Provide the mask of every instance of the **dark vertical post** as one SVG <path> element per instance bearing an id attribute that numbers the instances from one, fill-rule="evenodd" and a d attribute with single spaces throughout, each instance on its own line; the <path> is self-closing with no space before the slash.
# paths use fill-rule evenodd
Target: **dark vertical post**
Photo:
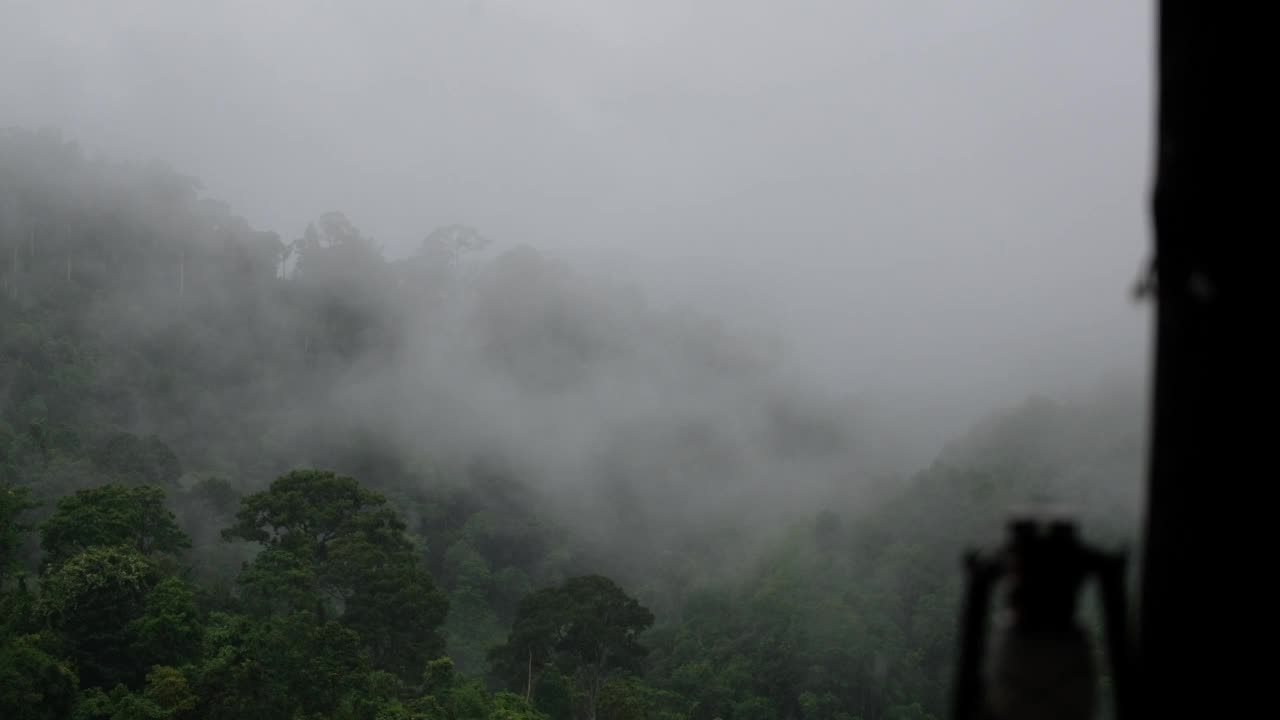
<path id="1" fill-rule="evenodd" d="M 953 700 L 953 720 L 978 720 L 981 716 L 983 700 L 982 685 L 988 626 L 987 620 L 990 612 L 993 589 L 999 574 L 999 568 L 996 563 L 975 553 L 970 553 L 965 559 L 965 595 L 961 618 L 959 654 Z"/>
<path id="2" fill-rule="evenodd" d="M 1230 708 L 1270 702 L 1270 684 L 1257 682 L 1276 647 L 1259 636 L 1277 609 L 1263 608 L 1272 562 L 1263 562 L 1270 485 L 1275 484 L 1276 464 L 1266 436 L 1276 425 L 1272 395 L 1263 391 L 1278 370 L 1263 359 L 1277 321 L 1261 298 L 1265 246 L 1275 244 L 1265 229 L 1273 223 L 1275 126 L 1269 127 L 1270 64 L 1255 56 L 1270 46 L 1251 36 L 1271 32 L 1259 6 L 1179 0 L 1161 0 L 1158 21 L 1158 115 L 1154 204 L 1156 325 L 1152 428 L 1140 624 L 1140 716 L 1153 718 L 1242 716 Z"/>

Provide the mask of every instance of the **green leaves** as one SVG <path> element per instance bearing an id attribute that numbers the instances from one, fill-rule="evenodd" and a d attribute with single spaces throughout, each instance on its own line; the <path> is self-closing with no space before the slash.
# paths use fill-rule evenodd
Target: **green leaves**
<path id="1" fill-rule="evenodd" d="M 195 670 L 193 684 L 202 703 L 202 715 L 207 718 L 246 720 L 261 718 L 331 716 L 344 697 L 362 686 L 368 667 L 360 651 L 360 637 L 334 620 L 321 622 L 311 613 L 299 612 L 252 622 L 244 618 L 222 615 L 212 618 L 203 660 Z"/>
<path id="2" fill-rule="evenodd" d="M 79 491 L 58 501 L 54 514 L 41 526 L 42 546 L 46 552 L 46 566 L 56 566 L 76 554 L 90 548 L 104 546 L 127 546 L 143 556 L 154 553 L 173 554 L 190 547 L 190 541 L 177 525 L 174 516 L 164 505 L 165 493 L 160 488 L 151 486 L 126 487 L 122 485 L 110 484 Z"/>
<path id="3" fill-rule="evenodd" d="M 170 577 L 161 581 L 146 597 L 142 615 L 131 623 L 131 629 L 136 638 L 135 649 L 148 662 L 166 665 L 179 665 L 194 659 L 198 653 L 202 632 L 201 622 L 192 588 L 178 578 Z"/>
<path id="4" fill-rule="evenodd" d="M 309 558 L 302 558 L 281 548 L 270 547 L 262 551 L 249 563 L 242 570 L 237 581 L 244 607 L 255 615 L 262 617 L 285 614 L 297 610 L 310 610 L 324 601 L 318 597 L 318 588 L 313 564 Z"/>
<path id="5" fill-rule="evenodd" d="M 614 670 L 634 670 L 648 651 L 639 641 L 639 635 L 653 624 L 654 615 L 609 579 L 598 575 L 573 577 L 560 587 L 541 590 L 529 595 L 521 603 L 507 643 L 493 649 L 490 657 L 496 674 L 506 679 L 514 687 L 522 687 L 529 699 L 538 676 L 550 666 L 575 677 L 589 718 L 594 718 L 605 680 Z"/>
<path id="6" fill-rule="evenodd" d="M 610 720 L 682 720 L 687 717 L 691 709 L 689 701 L 676 693 L 654 688 L 642 682 L 633 676 L 611 678 L 604 684 L 599 702 L 599 715 Z"/>
<path id="7" fill-rule="evenodd" d="M 546 720 L 547 716 L 537 711 L 524 697 L 508 692 L 501 692 L 494 695 L 491 711 L 488 716 L 488 720 Z"/>
<path id="8" fill-rule="evenodd" d="M 852 720 L 858 716 L 875 717 L 893 706 L 926 698 L 928 672 L 918 661 L 920 640 L 913 635 L 920 615 L 903 606 L 905 591 L 917 592 L 915 584 L 902 581 L 914 577 L 910 552 L 876 567 L 876 573 L 851 572 L 849 546 L 853 543 L 827 512 L 791 530 L 782 542 L 760 559 L 755 572 L 733 585 L 692 594 L 683 604 L 681 622 L 655 634 L 649 678 L 660 686 L 669 687 L 697 702 L 691 716 L 701 719 L 745 720 L 802 717 L 806 720 Z"/>
<path id="9" fill-rule="evenodd" d="M 92 688 L 83 695 L 73 716 L 73 720 L 169 720 L 171 713 L 145 696 L 132 693 L 123 685 L 117 685 L 108 693 L 99 688 Z"/>
<path id="10" fill-rule="evenodd" d="M 132 623 L 142 612 L 147 594 L 155 584 L 156 574 L 151 562 L 131 548 L 118 546 L 93 547 L 56 566 L 44 579 L 36 606 L 36 615 L 66 639 L 85 686 L 112 686 L 117 683 L 137 681 L 143 666 L 135 651 Z"/>
<path id="11" fill-rule="evenodd" d="M 570 578 L 559 590 L 561 604 L 558 612 L 560 624 L 557 650 L 568 662 L 597 666 L 603 669 L 631 669 L 649 652 L 639 641 L 639 635 L 654 623 L 654 615 L 609 579 L 598 575 Z"/>
<path id="12" fill-rule="evenodd" d="M 166 711 L 170 717 L 180 717 L 186 715 L 196 708 L 199 699 L 193 692 L 185 675 L 177 668 L 166 666 L 155 666 L 147 676 L 144 694 L 145 698 Z"/>
<path id="13" fill-rule="evenodd" d="M 241 573 L 240 582 L 247 604 L 259 612 L 274 613 L 312 611 L 320 618 L 339 617 L 344 625 L 356 631 L 375 668 L 387 670 L 405 678 L 416 678 L 426 660 L 441 653 L 445 646 L 436 631 L 445 618 L 449 604 L 422 566 L 419 552 L 404 531 L 406 527 L 382 495 L 365 490 L 353 479 L 327 471 L 297 470 L 278 478 L 268 490 L 243 498 L 235 523 L 223 536 L 260 542 L 266 549 Z"/>
<path id="14" fill-rule="evenodd" d="M 352 478 L 321 470 L 295 470 L 276 479 L 267 491 L 256 493 L 243 499 L 234 525 L 223 533 L 229 539 L 242 539 L 272 546 L 279 546 L 299 554 L 323 555 L 332 541 L 360 534 L 368 541 L 377 541 L 407 549 L 409 542 L 403 534 L 404 525 L 388 506 L 383 496 L 364 489 Z"/>
<path id="15" fill-rule="evenodd" d="M 9 720 L 58 720 L 68 717 L 76 699 L 78 681 L 74 671 L 68 662 L 57 657 L 50 650 L 57 645 L 44 635 L 30 635 L 14 638 L 0 645 L 0 716 Z"/>
<path id="16" fill-rule="evenodd" d="M 44 578 L 36 611 L 56 628 L 75 615 L 99 607 L 139 605 L 154 581 L 154 568 L 148 560 L 131 548 L 118 546 L 101 546 L 91 548 L 61 564 Z"/>

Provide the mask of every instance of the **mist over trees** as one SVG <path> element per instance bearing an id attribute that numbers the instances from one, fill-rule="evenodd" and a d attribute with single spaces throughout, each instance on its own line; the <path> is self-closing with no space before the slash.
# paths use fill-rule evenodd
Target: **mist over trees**
<path id="1" fill-rule="evenodd" d="M 1090 530 L 1112 543 L 1132 537 L 1141 446 L 1138 391 L 1123 381 L 1090 397 L 1029 401 L 963 432 L 924 469 L 898 466 L 881 445 L 883 427 L 853 399 L 781 373 L 779 346 L 692 310 L 657 307 L 637 291 L 464 224 L 425 229 L 415 253 L 393 259 L 341 211 L 322 214 L 293 237 L 257 230 L 178 171 L 93 158 L 55 133 L 8 130 L 0 136 L 0 715 L 6 718 L 550 718 L 556 720 L 860 720 L 940 717 L 945 710 L 958 612 L 958 557 L 965 544 L 992 538 L 1013 502 L 1070 499 Z"/>

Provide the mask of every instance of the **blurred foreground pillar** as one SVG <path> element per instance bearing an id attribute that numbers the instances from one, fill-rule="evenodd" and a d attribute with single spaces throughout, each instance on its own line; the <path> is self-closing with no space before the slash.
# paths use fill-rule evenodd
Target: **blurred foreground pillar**
<path id="1" fill-rule="evenodd" d="M 1275 562 L 1267 532 L 1273 521 L 1271 493 L 1279 475 L 1271 446 L 1276 426 L 1273 378 L 1280 370 L 1270 349 L 1277 322 L 1264 291 L 1280 285 L 1270 262 L 1275 241 L 1276 185 L 1274 97 L 1275 78 L 1269 58 L 1277 32 L 1263 17 L 1265 5 L 1164 0 L 1158 7 L 1158 111 L 1154 205 L 1155 251 L 1156 346 L 1148 505 L 1139 623 L 1139 716 L 1154 718 L 1208 718 L 1274 714 L 1271 629 L 1280 610 L 1271 599 Z"/>

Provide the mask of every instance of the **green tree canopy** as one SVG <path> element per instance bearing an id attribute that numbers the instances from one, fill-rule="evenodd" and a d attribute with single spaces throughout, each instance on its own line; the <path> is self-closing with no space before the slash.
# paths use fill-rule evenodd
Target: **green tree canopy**
<path id="1" fill-rule="evenodd" d="M 141 616 L 134 620 L 131 628 L 136 637 L 135 650 L 150 663 L 169 665 L 179 665 L 192 659 L 198 654 L 202 631 L 201 618 L 196 604 L 194 591 L 187 583 L 176 577 L 162 579 L 150 592 L 146 598 Z"/>
<path id="2" fill-rule="evenodd" d="M 405 531 L 405 525 L 380 494 L 365 490 L 356 480 L 328 471 L 298 469 L 275 480 L 269 489 L 244 498 L 234 524 L 223 536 L 259 542 L 265 549 L 240 576 L 249 603 L 279 611 L 311 611 L 321 618 L 340 616 L 343 624 L 358 632 L 376 668 L 392 671 L 401 676 L 416 678 L 427 660 L 442 653 L 445 645 L 436 631 L 445 618 L 449 604 L 423 567 L 421 555 Z"/>
<path id="3" fill-rule="evenodd" d="M 127 546 L 144 556 L 154 553 L 173 554 L 190 547 L 190 540 L 178 526 L 173 514 L 164 506 L 165 494 L 162 489 L 152 486 L 127 487 L 116 483 L 78 491 L 58 501 L 54 514 L 41 526 L 41 543 L 46 555 L 46 565 L 56 565 L 89 548 L 103 546 Z"/>
<path id="4" fill-rule="evenodd" d="M 147 595 L 156 582 L 156 572 L 152 562 L 128 546 L 96 546 L 76 555 L 58 565 L 44 578 L 36 608 L 37 616 L 66 639 L 77 665 L 82 683 L 86 686 L 112 687 L 117 683 L 135 683 L 144 667 L 136 651 L 132 622 L 143 613 Z"/>
<path id="5" fill-rule="evenodd" d="M 30 635 L 15 638 L 0 644 L 0 716 L 8 720 L 57 720 L 68 717 L 76 700 L 78 679 L 70 663 L 57 658 L 50 646 L 57 644 L 39 635 Z"/>
<path id="6" fill-rule="evenodd" d="M 524 670 L 523 683 L 513 683 L 517 687 L 523 687 L 526 699 L 531 697 L 537 674 L 552 666 L 573 677 L 582 699 L 583 713 L 587 720 L 596 720 L 599 701 L 606 682 L 614 671 L 635 669 L 648 651 L 639 641 L 639 636 L 654 623 L 653 614 L 611 580 L 598 574 L 568 579 L 561 587 L 540 590 L 530 595 L 521 603 L 507 643 L 494 649 L 491 657 L 496 673 L 510 679 L 518 678 Z"/>

